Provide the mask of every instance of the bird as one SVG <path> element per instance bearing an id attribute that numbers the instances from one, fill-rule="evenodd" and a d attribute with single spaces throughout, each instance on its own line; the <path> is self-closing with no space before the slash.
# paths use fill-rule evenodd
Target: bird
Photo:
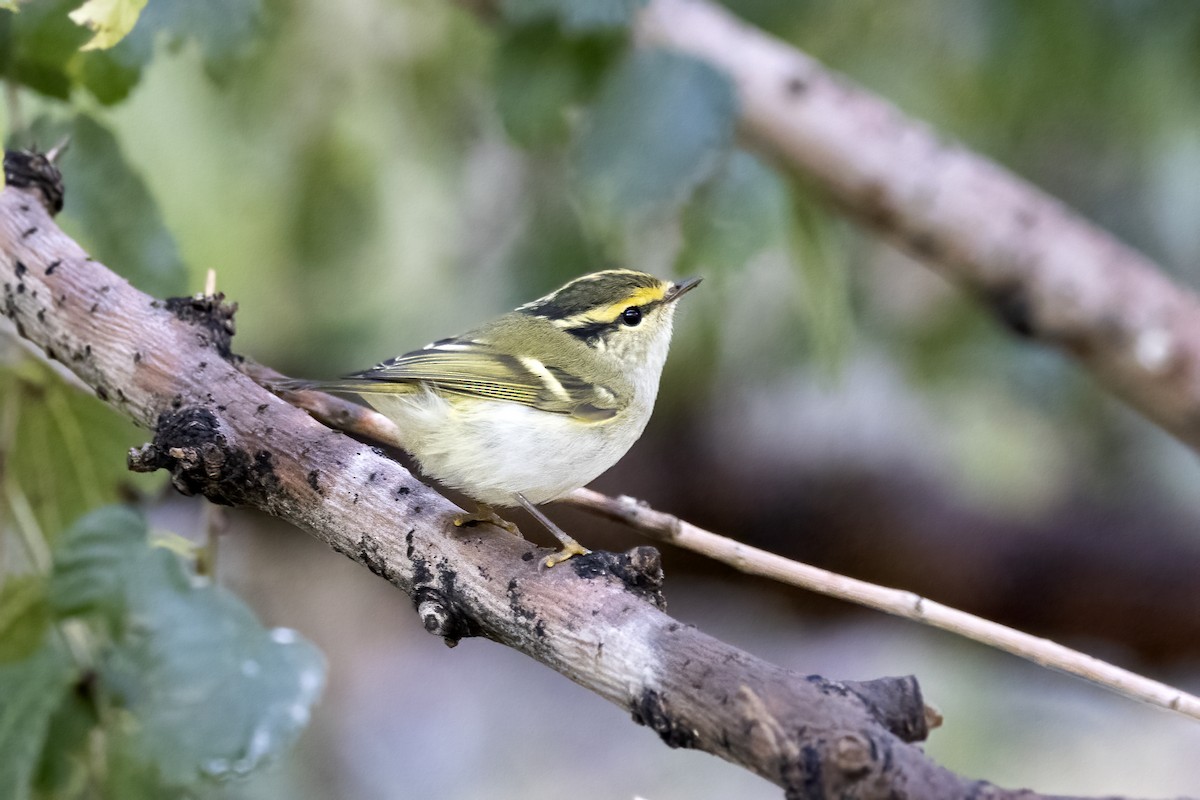
<path id="1" fill-rule="evenodd" d="M 400 446 L 414 458 L 424 474 L 476 501 L 477 512 L 454 517 L 455 526 L 487 521 L 519 535 L 516 526 L 498 515 L 495 509 L 522 507 L 559 540 L 563 549 L 545 559 L 547 568 L 589 551 L 548 518 L 538 507 L 587 484 L 614 465 L 640 437 L 651 416 L 670 344 L 677 301 L 701 282 L 700 278 L 669 281 L 633 269 L 609 269 L 579 276 L 556 290 L 462 334 L 438 340 L 367 369 L 331 381 L 290 381 L 286 388 L 355 393 L 398 426 Z"/>

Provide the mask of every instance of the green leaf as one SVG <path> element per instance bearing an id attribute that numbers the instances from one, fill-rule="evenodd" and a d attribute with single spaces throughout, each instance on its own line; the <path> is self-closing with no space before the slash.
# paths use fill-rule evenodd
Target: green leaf
<path id="1" fill-rule="evenodd" d="M 794 247 L 804 283 L 804 301 L 806 330 L 816 362 L 828 376 L 833 376 L 840 368 L 853 340 L 854 326 L 850 273 L 840 237 L 844 232 L 825 206 L 798 192 L 793 195 L 794 220 L 793 237 Z"/>
<path id="2" fill-rule="evenodd" d="M 10 479 L 18 484 L 43 535 L 53 541 L 71 521 L 90 508 L 114 501 L 131 487 L 147 492 L 163 485 L 165 478 L 130 473 L 125 465 L 127 449 L 144 441 L 145 433 L 103 403 L 67 384 L 48 367 L 29 359 L 16 368 L 0 368 L 0 406 L 15 414 L 14 441 L 6 443 Z"/>
<path id="3" fill-rule="evenodd" d="M 60 537 L 55 549 L 54 566 L 51 582 L 51 604 L 57 616 L 66 617 L 99 613 L 105 616 L 114 628 L 118 627 L 126 609 L 127 580 L 137 580 L 139 576 L 132 568 L 147 553 L 148 543 L 144 518 L 127 506 L 110 506 L 90 513 L 80 519 Z"/>
<path id="4" fill-rule="evenodd" d="M 265 630 L 245 605 L 230 593 L 192 576 L 172 552 L 148 545 L 144 519 L 128 509 L 108 508 L 86 516 L 64 536 L 56 552 L 53 594 L 56 609 L 63 615 L 99 612 L 114 620 L 112 644 L 100 654 L 98 688 L 114 706 L 128 711 L 124 724 L 108 732 L 116 747 L 136 764 L 151 765 L 164 785 L 191 785 L 202 778 L 245 774 L 289 747 L 304 727 L 324 680 L 324 660 L 315 648 L 288 629 Z M 127 779 L 142 781 L 144 770 L 131 768 Z"/>
<path id="5" fill-rule="evenodd" d="M 48 641 L 36 654 L 24 660 L 0 664 L 0 796 L 10 800 L 24 800 L 29 797 L 30 786 L 42 752 L 53 713 L 62 701 L 64 694 L 77 678 L 78 672 L 64 652 Z"/>
<path id="6" fill-rule="evenodd" d="M 92 255 L 145 292 L 160 297 L 183 294 L 187 286 L 187 273 L 173 237 L 164 224 L 156 202 L 145 183 L 125 157 L 116 139 L 108 129 L 88 115 L 79 114 L 64 124 L 53 124 L 43 118 L 34 124 L 32 134 L 40 141 L 57 142 L 65 135 L 70 135 L 70 146 L 59 162 L 68 189 L 60 223 L 67 232 L 79 240 Z"/>
<path id="7" fill-rule="evenodd" d="M 146 4 L 146 0 L 89 0 L 69 14 L 69 18 L 78 25 L 91 29 L 95 35 L 80 49 L 87 50 L 107 49 L 116 45 L 134 28 L 139 16 Z"/>
<path id="8" fill-rule="evenodd" d="M 104 103 L 112 103 L 124 98 L 140 78 L 140 65 L 120 65 L 108 51 L 81 52 L 80 48 L 88 38 L 88 32 L 72 22 L 68 15 L 80 0 L 40 0 L 22 5 L 20 14 L 0 16 L 0 75 L 40 93 L 60 99 L 68 99 L 73 88 L 79 84 L 85 87 Z"/>
<path id="9" fill-rule="evenodd" d="M 610 74 L 597 99 L 575 153 L 574 165 L 587 216 L 601 235 L 612 236 L 634 224 L 679 209 L 697 187 L 715 173 L 732 142 L 736 113 L 734 92 L 728 78 L 708 65 L 692 58 L 662 50 L 638 50 Z"/>
<path id="10" fill-rule="evenodd" d="M 0 72 L 8 79 L 46 95 L 62 99 L 68 99 L 73 82 L 69 70 L 69 64 L 87 37 L 87 32 L 72 23 L 67 16 L 68 11 L 76 4 L 76 0 L 46 0 L 42 2 L 25 4 L 19 14 L 7 14 L 0 16 Z"/>
<path id="11" fill-rule="evenodd" d="M 79 796 L 87 780 L 89 735 L 99 722 L 94 707 L 81 690 L 65 692 L 58 707 L 51 716 L 34 782 L 35 795 L 41 798 L 73 798 Z M 110 795 L 124 797 L 130 795 Z"/>
<path id="12" fill-rule="evenodd" d="M 548 19 L 556 19 L 565 31 L 578 33 L 625 28 L 631 23 L 637 11 L 646 5 L 647 0 L 502 0 L 501 11 L 506 21 L 519 24 Z"/>
<path id="13" fill-rule="evenodd" d="M 553 23 L 541 23 L 507 30 L 498 50 L 495 74 L 498 110 L 509 134 L 516 142 L 528 147 L 543 147 L 565 141 L 570 130 L 570 111 L 590 97 L 621 46 L 617 38 L 602 36 L 564 38 Z"/>
<path id="14" fill-rule="evenodd" d="M 24 659 L 33 653 L 43 644 L 50 622 L 49 606 L 46 599 L 46 581 L 41 575 L 8 576 L 0 590 L 0 663 Z"/>
<path id="15" fill-rule="evenodd" d="M 112 52 L 123 64 L 143 66 L 152 59 L 156 43 L 161 42 L 171 48 L 177 48 L 190 41 L 197 42 L 209 75 L 215 79 L 223 80 L 231 76 L 242 60 L 250 54 L 263 31 L 263 0 L 153 0 L 143 11 L 136 27 Z"/>
<path id="16" fill-rule="evenodd" d="M 699 191 L 684 213 L 682 221 L 684 244 L 680 259 L 683 269 L 724 269 L 740 266 L 766 248 L 787 247 L 792 207 L 787 185 L 779 175 L 756 157 L 742 150 L 734 150 L 715 177 Z"/>

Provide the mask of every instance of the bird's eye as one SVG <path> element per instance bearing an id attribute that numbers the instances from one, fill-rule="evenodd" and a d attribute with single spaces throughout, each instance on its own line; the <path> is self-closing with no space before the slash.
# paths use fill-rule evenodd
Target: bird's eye
<path id="1" fill-rule="evenodd" d="M 631 327 L 638 325 L 642 319 L 642 311 L 640 307 L 636 306 L 631 306 L 622 311 L 621 318 L 624 324 Z"/>

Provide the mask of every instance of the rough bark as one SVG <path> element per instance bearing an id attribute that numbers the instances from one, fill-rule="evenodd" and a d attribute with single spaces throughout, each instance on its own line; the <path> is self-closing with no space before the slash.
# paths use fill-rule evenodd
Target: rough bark
<path id="1" fill-rule="evenodd" d="M 129 454 L 132 469 L 168 469 L 178 490 L 224 504 L 260 508 L 296 524 L 410 595 L 427 630 L 453 644 L 465 636 L 483 636 L 521 651 L 631 712 L 635 721 L 652 727 L 669 746 L 702 749 L 745 767 L 783 787 L 789 797 L 1037 797 L 967 780 L 935 764 L 914 744 L 927 734 L 926 711 L 915 679 L 898 677 L 853 684 L 806 676 L 772 665 L 675 621 L 663 612 L 662 575 L 656 550 L 640 547 L 626 554 L 595 553 L 553 569 L 540 569 L 537 548 L 496 528 L 455 529 L 449 521 L 457 509 L 380 452 L 330 429 L 262 389 L 242 372 L 231 347 L 233 309 L 216 298 L 154 299 L 142 293 L 89 256 L 55 225 L 37 189 L 8 186 L 0 195 L 0 272 L 4 314 L 14 322 L 18 333 L 64 365 L 106 402 L 153 432 L 153 442 Z M 18 163 L 6 156 L 6 174 Z"/>
<path id="2" fill-rule="evenodd" d="M 737 88 L 743 132 L 779 162 L 808 176 L 844 209 L 984 301 L 1015 334 L 1053 345 L 1074 357 L 1105 386 L 1194 449 L 1200 449 L 1200 298 L 1172 283 L 1155 264 L 1021 178 L 949 140 L 796 49 L 747 25 L 707 0 L 652 0 L 638 18 L 637 33 L 640 43 L 674 48 L 705 60 L 730 76 Z"/>

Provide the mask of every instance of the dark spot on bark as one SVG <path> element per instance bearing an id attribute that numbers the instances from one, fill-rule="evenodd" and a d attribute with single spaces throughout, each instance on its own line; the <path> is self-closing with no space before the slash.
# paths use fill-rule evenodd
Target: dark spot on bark
<path id="1" fill-rule="evenodd" d="M 183 404 L 183 400 L 182 395 L 177 394 L 172 398 L 171 403 L 171 407 L 177 410 L 181 408 Z"/>
<path id="2" fill-rule="evenodd" d="M 61 260 L 57 259 L 48 264 L 45 270 L 45 276 L 51 276 L 61 264 Z"/>
<path id="3" fill-rule="evenodd" d="M 397 488 L 396 492 L 397 496 L 405 496 L 411 494 L 411 488 L 402 485 Z M 372 473 L 371 479 L 373 480 L 375 477 L 375 473 Z"/>
<path id="4" fill-rule="evenodd" d="M 23 239 L 27 238 L 37 233 L 38 229 L 36 226 L 29 228 L 22 232 L 21 237 Z"/>
<path id="5" fill-rule="evenodd" d="M 262 403 L 256 407 L 256 414 L 261 414 L 269 407 L 267 403 Z"/>
<path id="6" fill-rule="evenodd" d="M 186 495 L 203 495 L 215 503 L 232 506 L 252 505 L 271 511 L 284 499 L 281 482 L 275 470 L 271 453 L 265 450 L 250 451 L 230 445 L 221 431 L 219 421 L 210 410 L 203 408 L 180 408 L 183 399 L 176 397 L 175 410 L 164 411 L 158 418 L 153 442 L 129 452 L 128 465 L 132 471 L 148 472 L 163 468 L 171 472 L 173 486 Z"/>
<path id="7" fill-rule="evenodd" d="M 641 546 L 620 554 L 603 551 L 597 551 L 570 559 L 567 564 L 571 565 L 578 576 L 584 579 L 592 579 L 610 575 L 620 580 L 632 594 L 650 602 L 661 610 L 665 610 L 666 602 L 662 591 L 664 580 L 660 554 L 655 548 L 648 546 Z"/>
<path id="8" fill-rule="evenodd" d="M 319 483 L 319 471 L 315 469 L 309 472 L 307 476 L 307 482 L 312 489 L 319 494 L 323 495 L 324 493 Z"/>
<path id="9" fill-rule="evenodd" d="M 23 294 L 26 290 L 26 285 L 22 282 L 17 283 L 17 294 Z"/>
<path id="10" fill-rule="evenodd" d="M 640 696 L 631 705 L 632 719 L 636 723 L 653 729 L 670 748 L 694 748 L 698 742 L 695 732 L 674 718 L 670 711 L 666 698 L 653 689 L 645 689 Z"/>
<path id="11" fill-rule="evenodd" d="M 15 274 L 18 279 L 24 276 L 28 270 L 26 266 L 20 260 L 16 260 L 15 265 Z"/>
<path id="12" fill-rule="evenodd" d="M 1026 207 L 1022 206 L 1017 208 L 1014 214 L 1014 218 L 1018 226 L 1026 230 L 1033 228 L 1038 223 L 1038 217 L 1037 213 Z"/>
<path id="13" fill-rule="evenodd" d="M 221 357 L 227 360 L 237 359 L 231 351 L 231 343 L 235 330 L 234 318 L 237 308 L 237 303 L 227 304 L 223 302 L 225 296 L 219 292 L 216 296 L 169 297 L 165 302 L 165 308 L 182 321 L 197 327 L 197 337 L 202 346 L 212 346 Z"/>
<path id="14" fill-rule="evenodd" d="M 117 397 L 119 401 L 124 402 L 126 398 L 122 389 L 117 388 L 116 393 L 117 393 Z"/>
<path id="15" fill-rule="evenodd" d="M 97 386 L 95 391 L 98 398 L 102 400 L 107 402 L 109 398 L 109 394 L 105 388 L 101 386 Z"/>
<path id="16" fill-rule="evenodd" d="M 134 364 L 140 363 L 142 359 L 142 355 L 139 350 L 134 352 L 133 359 Z"/>
<path id="17" fill-rule="evenodd" d="M 985 296 L 985 301 L 1004 325 L 1014 333 L 1024 338 L 1033 338 L 1036 334 L 1032 310 L 1026 290 L 1017 283 L 992 288 Z"/>
<path id="18" fill-rule="evenodd" d="M 203 370 L 207 368 L 207 362 L 205 361 L 201 361 L 198 365 L 198 370 Z"/>
<path id="19" fill-rule="evenodd" d="M 810 743 L 802 747 L 797 763 L 791 767 L 784 765 L 784 773 L 793 772 L 798 774 L 784 775 L 785 797 L 789 800 L 825 800 L 826 795 L 822 787 L 822 764 L 820 751 Z"/>
<path id="20" fill-rule="evenodd" d="M 808 88 L 808 83 L 802 76 L 795 74 L 788 79 L 785 85 L 786 93 L 793 98 L 798 97 L 807 92 Z"/>
<path id="21" fill-rule="evenodd" d="M 409 560 L 413 559 L 415 547 L 414 546 L 414 535 L 415 529 L 411 529 L 405 534 L 406 550 L 406 556 Z"/>
<path id="22" fill-rule="evenodd" d="M 535 557 L 533 551 L 526 551 L 521 557 L 524 562 L 532 561 Z"/>
<path id="23" fill-rule="evenodd" d="M 39 323 L 45 323 L 45 309 L 39 309 L 36 315 L 36 317 Z"/>
<path id="24" fill-rule="evenodd" d="M 928 232 L 921 231 L 909 233 L 906 237 L 906 241 L 911 251 L 920 258 L 927 260 L 939 260 L 942 250 L 936 237 Z"/>
<path id="25" fill-rule="evenodd" d="M 421 515 L 423 508 L 419 504 L 411 509 L 411 513 L 414 515 Z"/>
<path id="26" fill-rule="evenodd" d="M 91 307 L 90 306 L 88 314 L 94 314 L 98 310 L 99 304 L 97 303 L 93 303 Z"/>
<path id="27" fill-rule="evenodd" d="M 378 473 L 374 471 L 369 474 L 367 481 L 369 483 L 373 483 L 377 479 Z"/>
<path id="28" fill-rule="evenodd" d="M 373 537 L 364 532 L 360 534 L 358 558 L 371 572 L 385 579 L 390 581 L 391 577 L 386 560 L 381 554 L 379 542 Z M 313 474 L 310 473 L 310 480 Z"/>

